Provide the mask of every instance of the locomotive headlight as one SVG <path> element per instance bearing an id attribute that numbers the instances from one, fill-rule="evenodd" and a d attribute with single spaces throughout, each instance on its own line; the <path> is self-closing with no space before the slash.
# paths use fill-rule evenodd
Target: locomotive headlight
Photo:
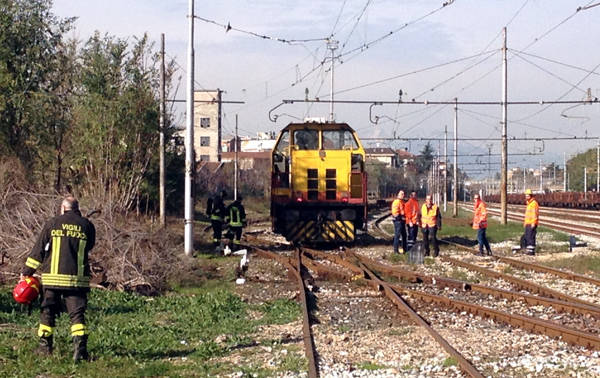
<path id="1" fill-rule="evenodd" d="M 303 201 L 302 192 L 296 192 L 296 202 L 301 202 Z"/>
<path id="2" fill-rule="evenodd" d="M 340 192 L 341 201 L 345 203 L 347 203 L 349 199 L 350 195 L 350 193 L 346 191 L 341 191 L 343 192 Z"/>

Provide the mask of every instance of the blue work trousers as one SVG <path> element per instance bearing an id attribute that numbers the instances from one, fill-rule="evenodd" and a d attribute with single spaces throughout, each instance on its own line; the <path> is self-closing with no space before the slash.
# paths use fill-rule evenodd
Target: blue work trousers
<path id="1" fill-rule="evenodd" d="M 407 251 L 407 238 L 405 221 L 399 220 L 393 220 L 394 228 L 394 234 L 393 245 L 394 253 L 399 253 L 400 237 L 401 241 L 402 249 L 403 253 Z"/>
<path id="2" fill-rule="evenodd" d="M 477 234 L 477 238 L 479 245 L 479 252 L 483 254 L 483 249 L 485 246 L 485 248 L 488 253 L 492 252 L 488 241 L 486 235 L 486 228 L 479 228 Z"/>

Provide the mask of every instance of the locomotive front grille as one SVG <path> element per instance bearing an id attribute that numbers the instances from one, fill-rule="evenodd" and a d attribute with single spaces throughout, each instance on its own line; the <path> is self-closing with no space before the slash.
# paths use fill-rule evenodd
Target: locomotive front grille
<path id="1" fill-rule="evenodd" d="M 307 169 L 307 196 L 308 200 L 318 200 L 318 169 Z"/>
<path id="2" fill-rule="evenodd" d="M 326 200 L 336 200 L 337 186 L 336 169 L 326 169 Z"/>

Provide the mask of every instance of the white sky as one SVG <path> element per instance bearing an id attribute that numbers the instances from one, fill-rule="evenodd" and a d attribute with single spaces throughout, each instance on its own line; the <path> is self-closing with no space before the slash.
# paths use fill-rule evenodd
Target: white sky
<path id="1" fill-rule="evenodd" d="M 589 87 L 592 97 L 600 97 L 600 11 L 599 0 L 458 0 L 427 16 L 442 6 L 443 0 L 227 0 L 199 1 L 195 2 L 195 15 L 250 32 L 290 40 L 333 38 L 340 42 L 337 54 L 343 54 L 394 31 L 391 35 L 361 52 L 345 55 L 335 63 L 335 100 L 398 101 L 398 91 L 402 88 L 404 101 L 448 101 L 456 97 L 461 101 L 499 101 L 501 97 L 501 29 L 508 25 L 508 101 L 583 100 Z M 328 52 L 324 41 L 287 44 L 265 39 L 195 20 L 195 71 L 196 89 L 224 89 L 224 100 L 246 101 L 245 105 L 225 105 L 224 133 L 231 133 L 238 113 L 241 133 L 253 136 L 258 131 L 279 130 L 296 117 L 329 117 L 328 103 L 283 105 L 274 112 L 280 116 L 275 124 L 268 120 L 268 111 L 285 99 L 304 99 L 306 87 L 310 99 L 328 100 L 330 89 L 329 61 L 320 66 Z M 158 44 L 161 32 L 166 34 L 166 52 L 185 69 L 188 37 L 187 0 L 54 0 L 54 10 L 60 17 L 77 16 L 75 36 L 84 41 L 96 30 L 123 38 L 147 34 Z M 373 107 L 373 114 L 381 118 L 376 126 L 369 121 L 369 105 L 349 105 L 335 104 L 336 119 L 350 124 L 362 137 L 387 136 L 443 137 L 446 124 L 452 137 L 454 113 L 452 106 L 389 105 Z M 516 137 L 600 136 L 600 103 L 567 109 L 569 105 L 509 107 L 508 135 Z M 563 152 L 574 154 L 596 145 L 596 141 L 549 141 L 543 142 L 509 142 L 509 153 L 523 153 L 543 149 L 542 156 L 513 156 L 508 166 L 539 166 L 540 157 L 545 162 L 557 161 L 562 167 Z M 497 106 L 464 106 L 459 109 L 459 137 L 499 138 L 501 107 Z M 459 153 L 487 153 L 491 143 L 493 155 L 500 152 L 500 141 L 467 141 L 459 143 Z M 387 141 L 395 148 L 409 147 L 414 154 L 422 149 L 422 142 Z M 182 68 L 178 99 L 185 98 L 186 75 Z M 491 53 L 452 64 L 444 64 L 485 51 Z M 419 73 L 409 74 L 437 64 L 441 67 Z M 349 89 L 377 81 L 381 83 L 354 90 Z M 499 156 L 492 156 L 492 162 L 499 162 Z M 577 12 L 577 7 L 593 6 Z"/>

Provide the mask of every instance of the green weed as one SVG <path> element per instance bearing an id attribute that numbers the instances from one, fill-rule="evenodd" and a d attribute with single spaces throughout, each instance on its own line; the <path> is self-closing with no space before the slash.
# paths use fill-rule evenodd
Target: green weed
<path id="1" fill-rule="evenodd" d="M 361 370 L 365 370 L 372 371 L 384 369 L 386 368 L 386 366 L 377 364 L 372 362 L 362 362 L 357 365 L 357 368 Z"/>
<path id="2" fill-rule="evenodd" d="M 457 366 L 458 364 L 458 362 L 456 358 L 454 357 L 448 357 L 443 361 L 443 365 L 444 367 Z"/>
<path id="3" fill-rule="evenodd" d="M 300 306 L 297 302 L 287 299 L 276 299 L 276 300 L 264 303 L 257 307 L 257 310 L 263 313 L 262 322 L 266 324 L 286 324 L 298 319 L 301 313 Z"/>
<path id="4" fill-rule="evenodd" d="M 298 353 L 290 351 L 284 355 L 279 362 L 279 371 L 299 372 L 308 371 L 308 363 L 305 357 Z"/>
<path id="5" fill-rule="evenodd" d="M 181 290 L 183 294 L 174 292 L 160 297 L 143 297 L 129 293 L 93 290 L 89 296 L 89 305 L 86 313 L 90 334 L 88 346 L 93 361 L 76 365 L 72 364 L 72 351 L 68 316 L 63 315 L 58 318 L 55 334 L 55 354 L 49 358 L 41 358 L 32 353 L 37 344 L 36 332 L 39 316 L 39 308 L 35 308 L 31 317 L 14 302 L 9 288 L 0 289 L 0 376 L 14 377 L 27 376 L 70 376 L 74 377 L 135 376 L 211 376 L 231 373 L 240 368 L 224 363 L 220 363 L 214 358 L 229 354 L 240 346 L 251 345 L 258 324 L 282 324 L 296 319 L 299 315 L 298 305 L 290 300 L 277 300 L 261 306 L 259 310 L 265 314 L 258 321 L 250 320 L 248 314 L 249 306 L 233 293 L 224 288 L 205 288 L 198 289 L 186 288 Z M 294 355 L 286 359 L 286 368 L 298 369 L 301 364 Z M 270 376 L 268 369 L 248 368 L 249 375 Z M 225 335 L 224 342 L 216 342 L 217 336 Z"/>
<path id="6" fill-rule="evenodd" d="M 589 275 L 600 279 L 600 257 L 596 256 L 575 256 L 572 257 L 550 261 L 546 262 L 545 264 L 551 267 L 564 269 L 580 274 Z"/>

